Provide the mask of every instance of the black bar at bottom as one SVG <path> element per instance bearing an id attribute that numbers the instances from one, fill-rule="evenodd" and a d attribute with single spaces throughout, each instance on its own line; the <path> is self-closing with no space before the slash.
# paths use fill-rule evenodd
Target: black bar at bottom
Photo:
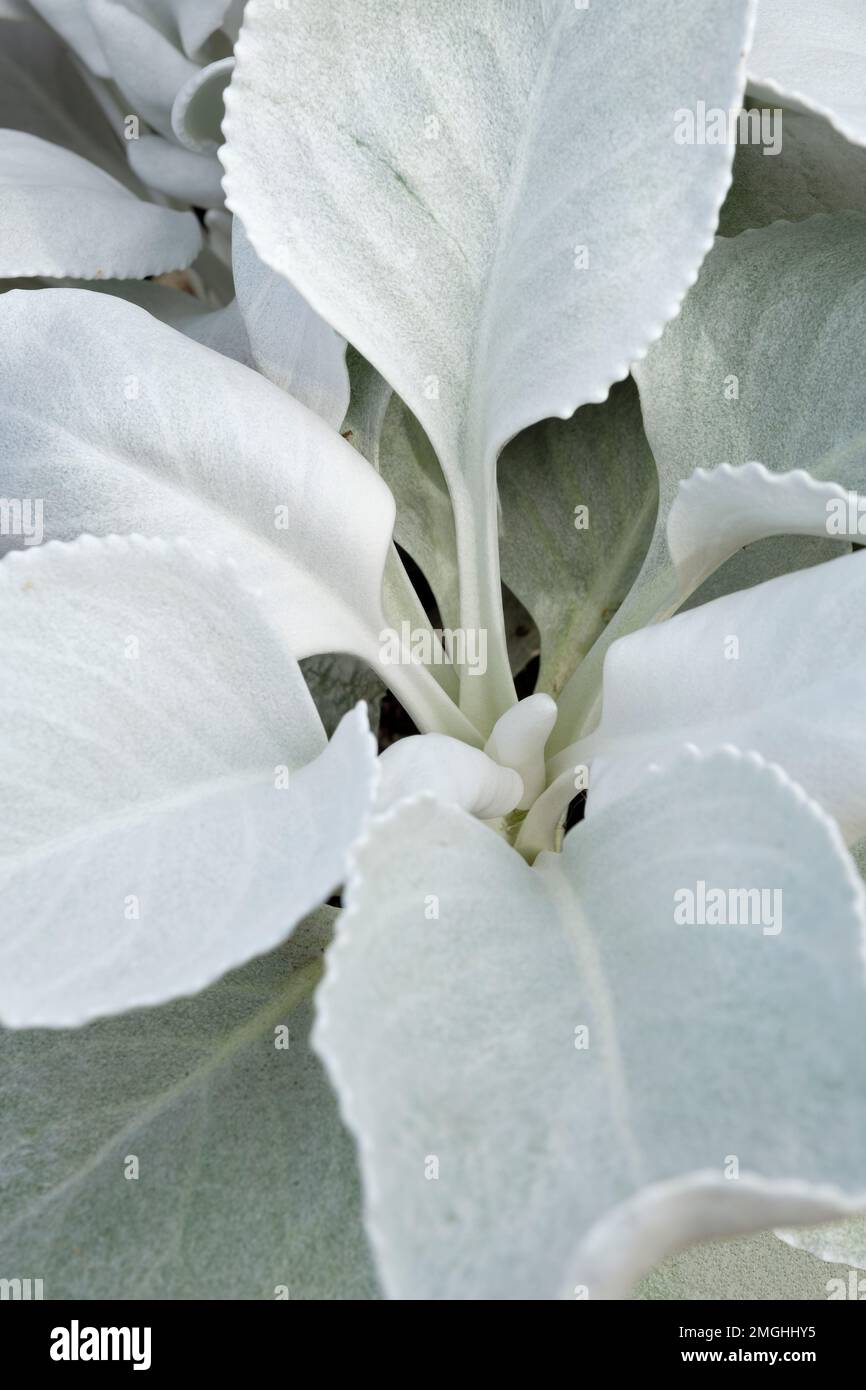
<path id="1" fill-rule="evenodd" d="M 301 1370 L 293 1358 L 303 1345 L 306 1357 L 322 1354 L 321 1370 L 329 1365 L 335 1331 L 361 1311 L 326 1303 L 327 1323 L 318 1324 L 323 1310 L 307 1303 L 132 1302 L 68 1303 L 0 1301 L 0 1328 L 5 1363 L 23 1372 L 98 1375 L 100 1369 L 158 1378 L 185 1370 L 226 1374 L 274 1365 L 290 1375 Z M 563 1313 L 561 1305 L 553 1307 L 544 1337 L 554 1330 L 578 1339 L 564 1344 L 577 1374 L 591 1356 L 601 1357 L 608 1370 L 666 1371 L 681 1368 L 807 1366 L 826 1372 L 858 1364 L 866 1321 L 860 1312 L 831 1302 L 576 1302 Z M 348 1353 L 362 1361 L 374 1345 L 386 1355 L 379 1318 L 400 1331 L 406 1317 L 430 1317 L 420 1304 L 365 1307 L 360 1335 L 345 1343 Z M 453 1375 L 467 1360 L 444 1338 L 441 1306 L 423 1341 L 423 1370 L 428 1376 L 441 1355 L 442 1375 Z M 478 1356 L 496 1355 L 497 1342 L 477 1324 L 471 1329 Z M 514 1347 L 514 1305 L 501 1348 Z"/>

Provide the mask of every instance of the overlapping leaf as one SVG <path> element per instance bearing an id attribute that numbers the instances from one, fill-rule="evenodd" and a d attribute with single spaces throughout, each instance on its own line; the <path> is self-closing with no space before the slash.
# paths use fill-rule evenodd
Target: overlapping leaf
<path id="1" fill-rule="evenodd" d="M 368 1228 L 385 1291 L 390 1297 L 449 1299 L 616 1296 L 669 1251 L 691 1240 L 758 1229 L 780 1220 L 816 1220 L 863 1203 L 866 1159 L 864 976 L 861 952 L 865 893 L 833 823 L 778 770 L 730 751 L 680 759 L 566 838 L 564 850 L 529 869 L 498 836 L 460 812 L 424 798 L 377 822 L 359 851 L 322 989 L 315 1037 L 360 1148 Z M 760 925 L 680 925 L 673 916 L 678 893 L 702 881 L 723 888 L 764 888 L 781 894 L 778 927 L 771 935 Z"/>
<path id="2" fill-rule="evenodd" d="M 0 784 L 3 920 L 0 929 L 0 1019 L 15 1026 L 66 1026 L 199 990 L 230 968 L 277 945 L 297 921 L 329 896 L 343 878 L 346 853 L 372 803 L 375 749 L 362 706 L 347 716 L 327 748 L 321 724 L 296 662 L 231 568 L 193 552 L 185 542 L 85 537 L 70 546 L 54 544 L 8 555 L 0 566 L 5 675 L 1 704 L 8 734 Z"/>
<path id="3" fill-rule="evenodd" d="M 728 109 L 743 92 L 741 54 L 750 16 L 747 1 L 664 0 L 648 25 L 644 6 L 588 7 L 493 2 L 448 10 L 376 0 L 352 6 L 308 0 L 287 12 L 255 2 L 248 6 L 227 106 L 225 162 L 229 205 L 240 215 L 260 257 L 295 283 L 306 299 L 386 377 L 422 424 L 442 464 L 455 503 L 463 625 L 490 629 L 491 671 L 484 695 L 467 681 L 463 697 L 485 733 L 512 699 L 499 596 L 494 468 L 501 445 L 527 425 L 603 398 L 675 312 L 708 247 L 730 176 L 731 147 L 681 147 L 672 138 L 674 111 L 700 98 Z M 644 92 L 643 119 L 636 130 L 629 95 Z M 591 89 L 592 107 L 574 97 Z"/>

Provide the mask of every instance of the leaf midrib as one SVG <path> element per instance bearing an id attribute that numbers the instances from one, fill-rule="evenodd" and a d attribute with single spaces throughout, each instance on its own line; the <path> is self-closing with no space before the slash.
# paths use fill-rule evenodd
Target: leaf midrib
<path id="1" fill-rule="evenodd" d="M 463 444 L 467 457 L 474 457 L 474 446 L 483 445 L 478 451 L 484 473 L 495 458 L 495 451 L 486 449 L 486 441 L 479 440 L 479 369 L 486 373 L 488 365 L 487 357 L 492 327 L 492 307 L 497 300 L 497 290 L 502 274 L 503 251 L 510 242 L 515 216 L 522 206 L 521 193 L 547 90 L 547 78 L 554 60 L 568 8 L 567 0 L 561 0 L 557 19 L 549 26 L 544 50 L 539 63 L 518 141 L 510 164 L 511 172 L 501 207 L 494 247 L 483 281 L 480 298 L 480 311 L 470 349 L 471 367 L 467 400 L 468 416 Z"/>

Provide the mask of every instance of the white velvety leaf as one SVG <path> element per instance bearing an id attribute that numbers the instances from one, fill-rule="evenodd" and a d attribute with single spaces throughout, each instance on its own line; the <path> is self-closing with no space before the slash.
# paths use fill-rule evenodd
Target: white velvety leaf
<path id="1" fill-rule="evenodd" d="M 12 289 L 26 289 L 67 288 L 112 295 L 145 309 L 157 319 L 191 338 L 248 366 L 252 364 L 246 332 L 234 301 L 223 308 L 213 309 L 202 299 L 189 292 L 155 280 L 116 280 L 81 281 L 66 279 L 56 281 L 44 277 L 0 282 L 3 292 Z M 194 270 L 186 273 L 192 278 Z"/>
<path id="2" fill-rule="evenodd" d="M 235 60 L 230 56 L 210 64 L 190 77 L 177 94 L 172 105 L 171 122 L 174 135 L 188 149 L 201 153 L 214 153 L 221 142 L 221 125 L 224 113 L 223 94 L 230 80 Z"/>
<path id="3" fill-rule="evenodd" d="M 257 588 L 295 657 L 343 650 L 380 665 L 382 576 L 393 522 L 393 498 L 372 467 L 317 416 L 255 372 L 178 334 L 140 309 L 113 296 L 70 290 L 12 292 L 0 297 L 0 440 L 2 444 L 2 496 L 44 499 L 45 536 L 69 540 L 85 531 L 185 535 L 235 559 L 246 582 Z M 390 667 L 387 680 L 419 725 L 481 741 L 424 668 L 401 660 Z"/>
<path id="4" fill-rule="evenodd" d="M 827 1223 L 811 1228 L 799 1227 L 776 1232 L 782 1240 L 795 1249 L 805 1251 L 825 1262 L 839 1262 L 848 1267 L 866 1270 L 866 1208 L 863 1213 L 852 1216 L 841 1222 Z M 849 847 L 851 856 L 862 878 L 866 878 L 866 838 Z M 827 1277 L 842 1275 L 847 1281 L 848 1269 L 825 1271 Z M 866 1292 L 866 1283 L 856 1292 L 859 1298 Z M 847 1288 L 845 1293 L 836 1296 L 850 1296 Z"/>
<path id="5" fill-rule="evenodd" d="M 116 0 L 87 0 L 87 11 L 96 31 L 113 79 L 124 95 L 132 104 L 135 112 L 164 135 L 172 136 L 171 110 L 177 93 L 199 70 L 180 50 L 159 25 L 158 17 L 145 9 L 142 13 Z"/>
<path id="6" fill-rule="evenodd" d="M 4 490 L 10 496 L 46 497 L 46 536 L 70 539 L 88 529 L 98 533 L 129 529 L 186 534 L 205 541 L 218 539 L 257 584 L 287 583 L 286 600 L 297 584 L 306 596 L 295 619 L 288 618 L 292 605 L 280 602 L 290 624 L 292 650 L 299 656 L 317 650 L 316 629 L 331 622 L 330 642 L 346 635 L 339 609 L 353 598 L 370 606 L 373 627 L 378 623 L 377 597 L 390 526 L 388 492 L 376 475 L 354 452 L 307 411 L 260 377 L 176 334 L 131 305 L 109 296 L 62 290 L 4 295 L 0 309 L 4 323 L 2 351 L 6 440 Z M 322 583 L 342 590 L 327 607 L 320 596 L 313 615 L 305 612 Z M 288 506 L 288 530 L 275 526 L 275 506 Z M 343 507 L 352 514 L 351 535 L 342 535 Z M 74 358 L 65 349 L 72 340 L 78 345 Z"/>
<path id="7" fill-rule="evenodd" d="M 838 503 L 841 489 L 798 475 L 774 475 L 756 464 L 732 471 L 725 465 L 714 471 L 700 470 L 682 486 L 670 514 L 669 539 L 656 533 L 656 555 L 662 559 L 648 594 L 662 595 L 655 620 L 673 611 L 694 590 L 682 609 L 696 620 L 691 626 L 649 624 L 612 643 L 608 628 L 563 696 L 593 692 L 592 677 L 598 672 L 596 701 L 588 706 L 588 723 L 597 726 L 602 713 L 602 694 L 616 683 L 618 710 L 586 737 L 564 747 L 550 738 L 547 788 L 532 806 L 515 843 L 528 859 L 558 844 L 566 811 L 577 791 L 586 790 L 588 765 L 592 762 L 591 808 L 621 795 L 661 745 L 693 740 L 704 748 L 734 740 L 742 746 L 755 746 L 778 759 L 838 814 L 841 798 L 851 797 L 852 835 L 862 813 L 855 765 L 846 766 L 848 744 L 857 749 L 859 736 L 846 709 L 840 730 L 828 729 L 834 759 L 822 772 L 807 760 L 829 753 L 823 742 L 802 761 L 810 740 L 802 735 L 803 702 L 817 701 L 819 726 L 824 727 L 823 699 L 843 702 L 858 680 L 855 670 L 846 671 L 844 689 L 825 668 L 821 628 L 809 629 L 816 665 L 801 679 L 788 635 L 803 624 L 798 602 L 822 592 L 830 608 L 841 576 L 815 574 L 816 589 L 779 589 L 797 572 L 824 564 L 830 543 L 818 539 L 827 501 Z M 638 663 L 655 658 L 671 642 L 678 643 L 677 669 L 667 668 L 672 705 L 666 711 L 665 696 Z M 737 526 L 745 543 L 753 531 L 770 537 L 719 563 Z M 648 686 L 657 696 L 638 735 L 629 721 Z M 776 701 L 791 701 L 781 722 L 775 723 L 778 711 L 765 705 L 765 679 Z M 792 539 L 771 534 L 800 526 L 815 533 Z M 630 595 L 630 622 L 646 597 L 639 591 Z M 626 706 L 625 727 L 609 738 Z M 748 659 L 743 666 L 739 642 L 748 640 Z M 699 579 L 716 565 L 721 564 L 702 585 Z M 630 676 L 618 668 L 623 656 Z M 641 642 L 641 655 L 627 644 Z"/>
<path id="8" fill-rule="evenodd" d="M 114 129 L 69 50 L 56 35 L 40 23 L 5 23 L 0 28 L 0 127 L 22 130 L 68 149 L 95 164 L 123 183 L 133 183 L 120 133 Z"/>
<path id="9" fill-rule="evenodd" d="M 818 481 L 803 469 L 780 474 L 771 472 L 761 463 L 752 462 L 736 467 L 723 462 L 714 469 L 697 468 L 691 476 L 681 482 L 668 514 L 666 533 L 668 549 L 676 575 L 678 597 L 691 593 L 741 547 L 760 539 L 793 534 L 826 539 L 830 517 L 839 508 L 847 520 L 848 492 L 836 483 Z"/>
<path id="10" fill-rule="evenodd" d="M 234 220 L 232 238 L 232 258 L 237 300 L 249 340 L 251 357 L 257 369 L 272 381 L 318 414 L 337 431 L 345 418 L 349 402 L 349 378 L 345 360 L 346 344 L 307 304 L 290 283 L 263 263 L 253 249 L 239 220 Z"/>
<path id="11" fill-rule="evenodd" d="M 803 1252 L 784 1245 L 768 1231 L 755 1236 L 700 1244 L 670 1258 L 642 1280 L 634 1292 L 639 1300 L 691 1301 L 696 1300 L 826 1300 L 831 1290 L 827 1288 L 830 1279 L 846 1279 L 849 1270 L 841 1266 L 830 1268 Z"/>
<path id="12" fill-rule="evenodd" d="M 733 165 L 733 182 L 720 215 L 719 234 L 732 237 L 747 229 L 762 227 L 780 219 L 798 221 L 819 213 L 831 213 L 851 209 L 866 213 L 866 151 L 840 134 L 822 117 L 779 107 L 776 101 L 771 110 L 781 112 L 768 132 L 771 136 L 777 125 L 781 135 L 781 148 L 769 154 L 765 143 L 739 142 Z M 754 102 L 746 103 L 750 108 L 758 105 Z"/>
<path id="13" fill-rule="evenodd" d="M 70 46 L 95 76 L 107 78 L 113 75 L 104 51 L 88 4 L 66 0 L 31 0 L 32 7 Z"/>
<path id="14" fill-rule="evenodd" d="M 859 1270 L 866 1270 L 866 1214 L 859 1214 L 838 1222 L 833 1222 L 806 1228 L 800 1227 L 782 1231 L 777 1233 L 788 1245 L 807 1252 L 823 1261 L 847 1266 Z M 863 1282 L 857 1296 L 861 1299 L 866 1293 L 866 1282 Z"/>
<path id="15" fill-rule="evenodd" d="M 0 1087 L 4 1120 L 0 1241 L 10 1269 L 41 1272 L 45 1299 L 357 1299 L 377 1296 L 364 1240 L 354 1157 L 320 1064 L 310 1051 L 307 1035 L 332 909 L 323 909 L 300 925 L 289 944 L 227 976 L 197 997 L 91 1024 L 76 1032 L 0 1032 Z M 136 1181 L 127 1181 L 130 1152 L 139 1160 Z"/>
<path id="16" fill-rule="evenodd" d="M 608 651 L 604 669 L 603 715 L 599 729 L 555 762 L 591 763 L 588 816 L 626 795 L 640 782 L 647 767 L 675 747 L 686 741 L 705 749 L 731 742 L 781 764 L 838 821 L 849 844 L 866 835 L 866 747 L 862 734 L 862 712 L 866 698 L 866 554 L 858 552 L 720 599 L 618 640 Z"/>
<path id="17" fill-rule="evenodd" d="M 849 140 L 866 146 L 866 27 L 861 0 L 826 0 L 818 7 L 809 0 L 759 0 L 757 21 L 748 63 L 749 91 L 763 100 L 781 100 L 798 109 L 821 114 Z"/>
<path id="18" fill-rule="evenodd" d="M 348 714 L 329 745 L 299 668 L 232 567 L 195 552 L 183 541 L 83 537 L 75 543 L 10 553 L 0 567 L 4 660 L 3 715 L 8 732 L 0 781 L 3 919 L 0 928 L 0 1019 L 13 1026 L 69 1026 L 105 1014 L 194 992 L 239 963 L 275 946 L 303 916 L 328 897 L 342 879 L 345 855 L 372 802 L 375 750 L 363 706 Z"/>
<path id="19" fill-rule="evenodd" d="M 222 172 L 218 162 L 212 155 L 195 152 L 177 145 L 160 135 L 146 134 L 128 144 L 129 165 L 143 182 L 172 198 L 200 207 L 219 208 L 223 205 Z"/>
<path id="20" fill-rule="evenodd" d="M 831 821 L 777 769 L 728 749 L 708 758 L 681 755 L 667 771 L 647 778 L 629 803 L 612 808 L 566 837 L 564 850 L 530 869 L 503 839 L 461 812 L 422 797 L 375 821 L 360 844 L 317 1004 L 316 1046 L 330 1070 L 347 1122 L 359 1142 L 367 1225 L 386 1295 L 422 1299 L 571 1298 L 582 1286 L 591 1297 L 617 1296 L 670 1251 L 697 1239 L 761 1229 L 779 1218 L 804 1222 L 851 1210 L 866 1188 L 866 1023 L 863 1006 L 865 893 Z M 675 893 L 698 882 L 779 888 L 785 912 L 775 936 L 757 926 L 684 926 L 674 922 Z M 736 1182 L 724 1173 L 732 1154 L 740 1161 Z"/>
<path id="21" fill-rule="evenodd" d="M 696 589 L 694 593 L 681 607 L 682 612 L 722 596 L 752 587 L 767 580 L 800 570 L 850 552 L 850 543 L 832 541 L 814 536 L 797 536 L 784 535 L 768 537 L 745 547 L 728 560 Z"/>
<path id="22" fill-rule="evenodd" d="M 524 792 L 523 782 L 517 771 L 499 765 L 486 753 L 443 735 L 427 734 L 406 737 L 394 743 L 382 753 L 379 760 L 380 780 L 376 801 L 377 807 L 382 812 L 400 799 L 427 792 L 443 802 L 456 805 L 473 816 L 491 820 L 508 814 L 519 804 Z"/>
<path id="23" fill-rule="evenodd" d="M 811 218 L 796 224 L 780 223 L 716 242 L 679 316 L 635 369 L 646 433 L 659 474 L 659 508 L 654 538 L 633 590 L 589 657 L 563 691 L 553 746 L 561 747 L 580 730 L 592 727 L 604 655 L 612 640 L 673 611 L 688 595 L 677 581 L 668 545 L 667 519 L 683 481 L 699 466 L 712 469 L 756 461 L 774 473 L 805 469 L 815 480 L 866 492 L 863 446 L 866 390 L 860 366 L 866 294 L 863 259 L 866 248 L 866 217 L 854 212 Z M 742 544 L 756 539 L 747 509 Z M 828 534 L 828 556 L 840 547 Z M 712 529 L 713 517 L 706 514 L 706 529 Z"/>
<path id="24" fill-rule="evenodd" d="M 730 177 L 732 146 L 682 146 L 673 139 L 676 110 L 700 99 L 726 109 L 740 100 L 744 77 L 742 53 L 752 17 L 746 0 L 659 0 L 648 24 L 646 6 L 633 0 L 613 6 L 492 0 L 454 8 L 371 0 L 347 8 L 338 0 L 301 0 L 287 11 L 254 1 L 248 6 L 227 101 L 225 162 L 228 204 L 241 218 L 260 257 L 291 280 L 310 303 L 384 375 L 417 417 L 437 452 L 455 501 L 464 627 L 487 626 L 493 659 L 484 697 L 467 679 L 464 697 L 486 731 L 513 699 L 501 615 L 494 478 L 496 456 L 507 439 L 541 418 L 570 415 L 584 402 L 601 400 L 675 313 L 708 248 Z M 642 92 L 642 119 L 635 128 L 632 96 Z"/>
<path id="25" fill-rule="evenodd" d="M 197 342 L 250 367 L 265 366 L 265 359 L 255 362 L 247 330 L 236 299 L 224 307 L 214 310 L 192 295 L 153 281 L 95 281 L 89 288 L 130 301 Z M 338 338 L 305 307 L 290 286 L 262 267 L 262 275 L 274 285 L 274 301 L 279 302 L 284 288 L 288 291 L 296 325 L 310 330 L 302 339 L 301 348 L 315 348 L 317 337 L 319 350 L 314 359 L 323 374 L 321 381 L 313 381 L 308 364 L 294 353 L 297 343 L 273 344 L 277 359 L 270 365 L 282 386 L 296 385 L 309 390 L 311 401 L 320 403 L 336 422 L 341 411 L 340 371 L 346 373 Z M 312 670 L 320 677 L 317 697 L 327 700 L 331 717 L 337 705 L 328 698 L 325 683 L 326 673 L 337 673 L 337 701 L 347 697 L 340 710 L 341 715 L 360 699 L 379 700 L 383 689 L 381 680 L 354 657 L 328 652 Z M 385 568 L 384 599 L 388 622 L 397 629 L 404 618 L 415 632 L 430 625 L 395 552 L 391 546 Z M 431 673 L 450 694 L 456 696 L 456 681 L 450 666 L 431 666 Z M 44 288 L 50 281 L 12 281 L 2 288 Z M 265 343 L 269 338 L 259 314 L 252 308 L 251 323 Z M 297 384 L 288 381 L 291 356 L 299 378 Z M 93 519 L 81 515 L 81 528 L 94 529 Z M 63 287 L 86 288 L 85 282 L 63 281 Z M 51 533 L 71 536 L 78 532 L 68 530 Z M 257 276 L 251 276 L 251 285 L 257 284 Z M 269 288 L 263 285 L 268 303 Z M 300 399 L 297 388 L 290 393 Z M 468 726 L 458 725 L 464 734 Z"/>
<path id="26" fill-rule="evenodd" d="M 0 135 L 0 277 L 37 276 L 92 278 L 138 278 L 188 266 L 195 257 L 202 243 L 199 227 L 193 213 L 177 211 L 142 201 L 103 170 L 68 150 L 21 131 L 1 130 Z"/>
<path id="27" fill-rule="evenodd" d="M 556 703 L 548 694 L 538 692 L 524 698 L 500 716 L 485 746 L 484 752 L 502 767 L 514 769 L 520 776 L 522 783 L 522 795 L 517 805 L 519 810 L 527 810 L 543 790 L 545 783 L 545 746 L 556 719 Z"/>
<path id="28" fill-rule="evenodd" d="M 663 501 L 669 506 L 678 484 L 698 466 L 738 465 L 754 459 L 777 473 L 803 467 L 818 478 L 857 488 L 863 480 L 862 449 L 845 450 L 862 436 L 866 387 L 858 370 L 862 317 L 866 307 L 866 279 L 862 271 L 866 237 L 866 216 L 852 212 L 811 218 L 796 224 L 780 223 L 730 239 L 718 239 L 681 314 L 635 370 L 647 434 L 659 470 Z"/>

